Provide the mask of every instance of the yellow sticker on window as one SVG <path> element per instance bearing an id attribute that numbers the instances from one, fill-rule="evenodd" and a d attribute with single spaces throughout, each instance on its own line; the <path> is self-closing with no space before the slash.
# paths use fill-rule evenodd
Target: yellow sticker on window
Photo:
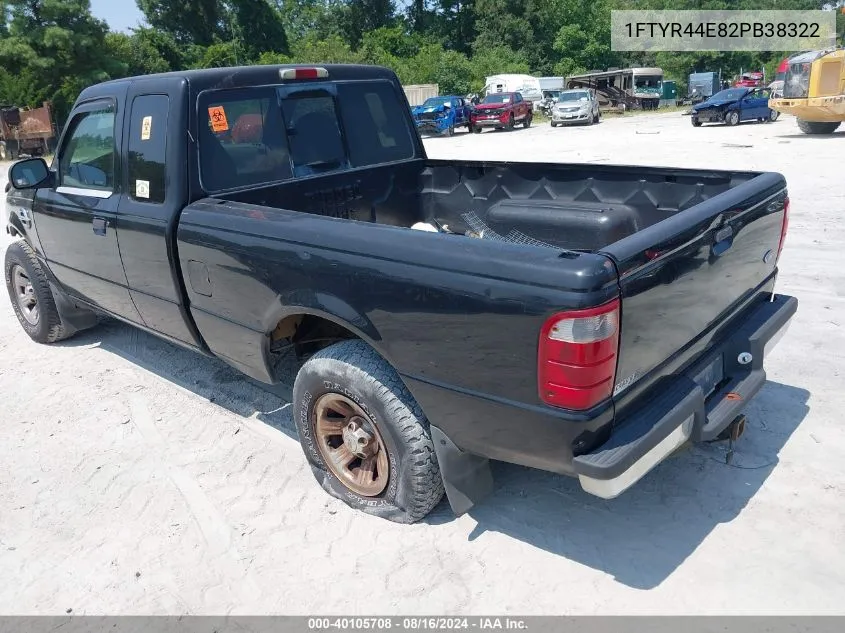
<path id="1" fill-rule="evenodd" d="M 213 106 L 208 108 L 210 122 L 213 132 L 222 132 L 227 131 L 229 127 L 224 108 L 221 106 Z"/>
<path id="2" fill-rule="evenodd" d="M 141 140 L 149 140 L 151 136 L 152 116 L 146 116 L 142 118 L 141 135 Z"/>

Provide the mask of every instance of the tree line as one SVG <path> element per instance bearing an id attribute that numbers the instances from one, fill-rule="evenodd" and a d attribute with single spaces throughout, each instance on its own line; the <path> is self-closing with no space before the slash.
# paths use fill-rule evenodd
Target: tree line
<path id="1" fill-rule="evenodd" d="M 614 9 L 815 9 L 845 5 L 845 0 L 178 0 L 136 0 L 145 22 L 127 33 L 110 31 L 106 23 L 92 15 L 89 0 L 0 0 L 0 104 L 35 106 L 52 101 L 58 124 L 63 121 L 81 88 L 103 80 L 173 70 L 253 64 L 304 62 L 350 62 L 380 64 L 393 68 L 405 84 L 438 83 L 442 94 L 465 94 L 482 89 L 485 76 L 508 72 L 563 76 L 590 70 L 633 65 L 658 66 L 684 90 L 689 72 L 720 71 L 729 76 L 741 70 L 765 68 L 770 78 L 784 53 L 750 52 L 726 53 L 621 53 L 610 50 L 610 12 Z M 845 29 L 845 15 L 838 15 L 839 32 Z"/>

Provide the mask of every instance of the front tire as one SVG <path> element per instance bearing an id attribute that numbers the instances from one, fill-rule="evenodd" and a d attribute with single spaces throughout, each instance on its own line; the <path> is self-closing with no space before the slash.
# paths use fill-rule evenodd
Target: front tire
<path id="1" fill-rule="evenodd" d="M 507 125 L 506 123 L 505 129 L 509 131 L 513 130 L 515 126 L 515 119 L 513 114 L 511 113 L 508 120 Z"/>
<path id="2" fill-rule="evenodd" d="M 472 133 L 479 134 L 483 131 L 482 130 L 480 126 L 472 126 L 471 124 L 470 129 L 470 130 Z"/>
<path id="3" fill-rule="evenodd" d="M 797 123 L 800 130 L 806 134 L 819 135 L 832 133 L 840 126 L 840 122 L 813 122 L 797 119 Z"/>
<path id="4" fill-rule="evenodd" d="M 739 124 L 740 120 L 740 116 L 738 111 L 734 110 L 727 113 L 725 117 L 725 123 L 729 126 L 735 126 Z"/>
<path id="5" fill-rule="evenodd" d="M 558 123 L 554 121 L 551 121 L 551 127 L 553 128 L 557 127 Z"/>
<path id="6" fill-rule="evenodd" d="M 328 493 L 355 509 L 399 523 L 412 523 L 423 518 L 438 504 L 445 492 L 427 420 L 395 370 L 362 340 L 352 340 L 335 344 L 320 351 L 305 362 L 296 377 L 293 393 L 294 417 L 303 450 L 317 480 Z"/>
<path id="7" fill-rule="evenodd" d="M 4 266 L 6 285 L 16 315 L 22 327 L 31 339 L 39 343 L 54 343 L 69 336 L 59 314 L 46 276 L 34 252 L 27 242 L 21 240 L 10 245 L 6 252 Z"/>
<path id="8" fill-rule="evenodd" d="M 699 127 L 703 124 L 702 123 L 698 118 L 694 117 L 691 118 L 691 123 L 693 127 Z"/>

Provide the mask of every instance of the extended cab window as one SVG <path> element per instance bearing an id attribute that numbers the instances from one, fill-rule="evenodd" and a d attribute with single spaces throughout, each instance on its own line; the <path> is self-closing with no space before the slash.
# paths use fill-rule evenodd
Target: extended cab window
<path id="1" fill-rule="evenodd" d="M 169 98 L 165 95 L 145 95 L 134 98 L 132 106 L 128 148 L 129 172 L 129 192 L 133 199 L 143 202 L 162 203 L 165 198 L 165 160 Z"/>
<path id="2" fill-rule="evenodd" d="M 101 109 L 78 114 L 71 122 L 68 140 L 63 148 L 60 160 L 60 186 L 111 192 L 114 190 L 114 108 L 110 104 Z"/>
<path id="3" fill-rule="evenodd" d="M 292 175 L 289 150 L 277 101 L 275 90 L 271 88 L 256 88 L 252 89 L 213 92 L 201 95 L 199 106 L 199 146 L 202 184 L 207 191 L 218 191 L 235 187 L 254 186 L 289 179 Z"/>

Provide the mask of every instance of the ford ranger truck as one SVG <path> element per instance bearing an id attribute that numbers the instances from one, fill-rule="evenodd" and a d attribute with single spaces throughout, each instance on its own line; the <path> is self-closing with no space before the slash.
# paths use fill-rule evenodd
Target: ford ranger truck
<path id="1" fill-rule="evenodd" d="M 323 489 L 356 509 L 402 523 L 419 520 L 436 506 L 445 492 L 456 515 L 466 512 L 492 490 L 490 460 L 501 460 L 576 477 L 587 493 L 613 499 L 685 443 L 711 440 L 737 427 L 732 425 L 765 382 L 764 358 L 787 328 L 798 302 L 774 291 L 790 205 L 783 175 L 767 172 L 428 159 L 400 84 L 393 71 L 375 66 L 302 65 L 207 69 L 121 79 L 86 88 L 74 104 L 51 166 L 40 158 L 19 161 L 9 168 L 8 231 L 17 238 L 5 253 L 4 272 L 11 303 L 25 333 L 39 343 L 53 343 L 97 324 L 98 315 L 109 315 L 202 355 L 217 358 L 264 384 L 280 383 L 296 368 L 292 391 L 293 418 L 307 462 Z"/>

